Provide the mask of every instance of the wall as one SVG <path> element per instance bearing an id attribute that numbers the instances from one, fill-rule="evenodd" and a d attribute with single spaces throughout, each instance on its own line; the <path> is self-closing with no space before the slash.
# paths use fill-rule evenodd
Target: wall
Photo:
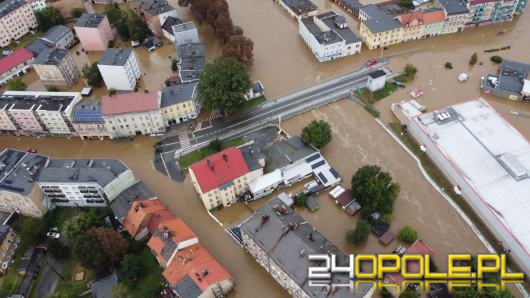
<path id="1" fill-rule="evenodd" d="M 44 214 L 44 207 L 42 203 L 43 194 L 40 190 L 38 186 L 34 185 L 31 192 L 27 195 L 12 192 L 5 190 L 0 190 L 0 210 L 7 212 L 12 212 L 18 210 L 22 214 L 27 216 L 36 217 L 42 217 Z"/>
<path id="2" fill-rule="evenodd" d="M 118 115 L 104 116 L 106 129 L 112 134 L 112 138 L 130 137 L 134 136 L 139 132 L 144 135 L 156 134 L 165 132 L 165 125 L 160 110 L 147 111 L 149 112 L 124 114 Z"/>
<path id="3" fill-rule="evenodd" d="M 130 169 L 120 174 L 116 179 L 115 179 L 105 186 L 103 189 L 108 199 L 110 203 L 122 192 L 137 182 L 137 180 L 134 176 L 132 171 Z"/>

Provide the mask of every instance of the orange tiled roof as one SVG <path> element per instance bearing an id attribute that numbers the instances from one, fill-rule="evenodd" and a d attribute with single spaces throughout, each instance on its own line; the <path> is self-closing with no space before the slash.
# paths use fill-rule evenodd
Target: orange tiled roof
<path id="1" fill-rule="evenodd" d="M 200 243 L 199 243 L 179 251 L 176 255 L 174 261 L 163 271 L 163 275 L 171 286 L 175 287 L 185 276 L 189 276 L 202 291 L 204 291 L 212 285 L 222 281 L 231 279 L 230 275 L 209 253 Z"/>
<path id="2" fill-rule="evenodd" d="M 407 26 L 415 20 L 417 20 L 419 24 L 422 24 L 423 22 L 423 15 L 422 11 L 414 11 L 412 12 L 411 12 L 400 15 L 399 16 L 398 18 L 401 24 L 406 27 Z"/>
<path id="3" fill-rule="evenodd" d="M 147 200 L 138 201 L 134 201 L 129 210 L 128 213 L 123 222 L 123 225 L 130 235 L 135 237 L 142 227 L 147 227 L 151 230 L 151 222 L 156 223 L 155 227 L 157 226 L 161 219 L 169 216 L 173 217 L 167 208 L 162 204 L 158 198 L 155 197 Z"/>
<path id="4" fill-rule="evenodd" d="M 151 249 L 157 255 L 158 259 L 166 265 L 170 261 L 170 257 L 177 248 L 177 245 L 182 242 L 198 237 L 196 235 L 181 219 L 174 217 L 160 222 L 156 230 L 152 232 L 153 236 L 151 238 L 148 242 L 148 245 Z M 170 251 L 162 251 L 166 246 L 162 237 L 165 232 L 169 233 L 168 237 L 169 236 L 175 245 L 172 247 L 167 247 L 166 250 L 172 250 Z"/>
<path id="5" fill-rule="evenodd" d="M 424 12 L 423 17 L 424 24 L 429 24 L 439 22 L 443 22 L 445 19 L 445 15 L 443 11 L 444 10 L 438 10 L 434 11 Z"/>

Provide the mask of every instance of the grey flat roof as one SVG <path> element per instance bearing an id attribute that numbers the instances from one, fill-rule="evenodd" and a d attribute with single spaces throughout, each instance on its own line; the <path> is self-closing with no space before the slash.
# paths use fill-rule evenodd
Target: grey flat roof
<path id="1" fill-rule="evenodd" d="M 308 259 L 308 255 L 329 253 L 336 254 L 338 264 L 344 266 L 349 258 L 343 253 L 308 222 L 276 196 L 260 208 L 240 225 L 241 232 L 250 237 L 270 258 L 280 268 L 306 292 L 309 297 L 326 297 L 331 296 L 321 287 L 310 287 L 308 280 L 308 267 L 316 265 Z M 360 285 L 360 293 L 351 294 L 348 289 L 342 288 L 333 293 L 332 297 L 361 297 L 369 291 L 371 287 Z M 334 274 L 332 278 L 334 283 L 346 283 L 350 280 L 348 274 Z"/>
<path id="2" fill-rule="evenodd" d="M 169 16 L 161 27 L 162 29 L 166 31 L 172 35 L 174 34 L 173 28 L 177 25 L 182 24 L 182 20 L 181 20 L 178 18 L 173 17 Z"/>
<path id="3" fill-rule="evenodd" d="M 183 70 L 179 72 L 181 80 L 184 81 L 190 81 L 197 80 L 199 79 L 202 72 L 202 70 Z"/>
<path id="4" fill-rule="evenodd" d="M 127 61 L 132 53 L 132 49 L 130 48 L 108 48 L 101 57 L 99 61 L 98 60 L 98 65 L 108 65 L 121 66 L 125 65 Z"/>
<path id="5" fill-rule="evenodd" d="M 527 76 L 530 72 L 530 64 L 527 64 L 515 61 L 507 60 L 503 60 L 500 67 L 498 78 L 499 80 L 498 84 L 497 89 L 510 91 L 512 92 L 521 93 L 524 85 L 524 81 Z"/>
<path id="6" fill-rule="evenodd" d="M 151 198 L 155 196 L 147 186 L 141 180 L 119 194 L 111 203 L 110 206 L 116 218 L 121 221 L 127 214 L 133 202 L 139 200 L 143 200 Z"/>
<path id="7" fill-rule="evenodd" d="M 369 76 L 373 79 L 376 79 L 380 77 L 385 76 L 387 73 L 383 70 L 379 69 L 379 70 L 374 71 L 370 73 L 369 72 Z"/>
<path id="8" fill-rule="evenodd" d="M 302 19 L 302 22 L 304 25 L 320 44 L 324 45 L 328 45 L 342 42 L 343 40 L 339 35 L 332 30 L 322 31 L 320 29 L 315 23 L 313 19 L 313 17 L 307 17 Z"/>
<path id="9" fill-rule="evenodd" d="M 260 165 L 259 161 L 265 158 L 261 151 L 255 144 L 250 144 L 252 145 L 243 146 L 239 148 L 247 165 L 249 169 L 249 171 L 254 171 L 259 169 L 262 168 L 261 163 Z"/>
<path id="10" fill-rule="evenodd" d="M 141 0 L 141 4 L 144 9 L 149 15 L 154 16 L 176 9 L 170 5 L 166 0 Z"/>
<path id="11" fill-rule="evenodd" d="M 463 0 L 439 0 L 440 5 L 442 6 L 449 16 L 450 15 L 461 14 L 468 13 L 470 9 L 468 9 L 465 1 Z"/>
<path id="12" fill-rule="evenodd" d="M 184 44 L 179 46 L 177 50 L 179 55 L 179 58 L 189 58 L 204 57 L 205 55 L 205 48 L 203 44 L 201 43 L 187 43 L 189 44 Z"/>
<path id="13" fill-rule="evenodd" d="M 0 18 L 5 16 L 26 4 L 27 3 L 23 0 L 7 0 L 0 3 Z"/>
<path id="14" fill-rule="evenodd" d="M 193 101 L 196 88 L 197 82 L 193 82 L 187 83 L 178 84 L 174 86 L 163 88 L 161 91 L 161 108 L 162 108 L 191 100 Z"/>
<path id="15" fill-rule="evenodd" d="M 0 225 L 0 243 L 2 243 L 8 234 L 9 230 L 10 230 L 10 226 L 8 225 Z"/>
<path id="16" fill-rule="evenodd" d="M 203 293 L 202 291 L 197 285 L 189 276 L 190 275 L 186 275 L 176 284 L 175 289 L 179 297 L 183 297 L 192 298 L 198 297 Z"/>
<path id="17" fill-rule="evenodd" d="M 42 168 L 48 160 L 48 158 L 44 156 L 12 149 L 5 149 L 0 155 L 0 182 L 0 189 L 25 195 L 29 194 L 31 192 L 34 182 L 31 180 L 35 180 Z"/>
<path id="18" fill-rule="evenodd" d="M 44 48 L 39 54 L 34 61 L 33 64 L 40 65 L 58 65 L 69 55 L 69 51 L 67 49 L 61 48 Z"/>
<path id="19" fill-rule="evenodd" d="M 362 6 L 358 0 L 338 0 L 338 3 L 343 5 L 348 9 L 349 9 L 357 14 L 359 10 L 361 6 Z"/>
<path id="20" fill-rule="evenodd" d="M 111 275 L 95 282 L 91 285 L 92 295 L 95 298 L 112 298 L 112 287 L 118 283 L 118 279 L 115 273 Z"/>
<path id="21" fill-rule="evenodd" d="M 33 53 L 34 57 L 38 56 L 40 52 L 41 52 L 45 49 L 54 47 L 54 44 L 51 43 L 45 40 L 39 38 L 35 40 L 26 47 L 26 49 Z"/>
<path id="22" fill-rule="evenodd" d="M 178 32 L 182 32 L 192 30 L 196 30 L 197 28 L 194 22 L 190 21 L 191 22 L 180 23 L 182 24 L 175 24 L 177 25 L 173 26 L 173 30 L 175 33 Z"/>
<path id="23" fill-rule="evenodd" d="M 39 182 L 63 182 L 67 183 L 72 182 L 94 182 L 103 187 L 115 179 L 119 175 L 128 170 L 128 168 L 120 160 L 104 159 L 49 159 L 49 162 L 41 170 L 37 180 Z"/>
<path id="24" fill-rule="evenodd" d="M 63 112 L 71 103 L 74 98 L 76 93 L 65 94 L 61 94 L 57 92 L 43 92 L 21 91 L 6 91 L 0 94 L 0 109 L 16 109 L 27 110 L 31 109 L 35 110 L 38 108 L 41 110 Z"/>
<path id="25" fill-rule="evenodd" d="M 297 15 L 299 16 L 304 15 L 310 12 L 314 11 L 318 9 L 318 7 L 310 1 L 308 0 L 279 0 L 281 1 L 288 7 Z"/>
<path id="26" fill-rule="evenodd" d="M 361 6 L 361 10 L 366 13 L 370 17 L 365 21 L 362 22 L 369 28 L 372 33 L 379 33 L 387 31 L 396 29 L 401 27 L 401 24 L 392 16 L 385 14 L 380 8 L 372 4 Z"/>
<path id="27" fill-rule="evenodd" d="M 338 35 L 345 40 L 346 44 L 354 43 L 359 41 L 359 38 L 355 34 L 349 27 L 343 28 L 339 28 L 335 23 L 337 20 L 346 22 L 344 16 L 340 16 L 333 12 L 329 12 L 326 14 L 321 14 L 322 17 L 318 16 L 322 21 Z"/>
<path id="28" fill-rule="evenodd" d="M 43 38 L 55 44 L 56 43 L 67 35 L 69 34 L 73 34 L 72 29 L 69 28 L 63 25 L 56 25 L 51 28 L 44 34 Z"/>
<path id="29" fill-rule="evenodd" d="M 278 168 L 282 168 L 295 162 L 306 158 L 318 151 L 310 146 L 304 144 L 299 136 L 295 136 L 275 144 L 265 149 L 264 152 L 267 161 L 266 166 L 265 172 L 270 172 Z"/>
<path id="30" fill-rule="evenodd" d="M 83 13 L 80 18 L 76 21 L 75 26 L 76 27 L 84 27 L 97 28 L 101 22 L 106 16 L 105 14 L 91 13 Z"/>

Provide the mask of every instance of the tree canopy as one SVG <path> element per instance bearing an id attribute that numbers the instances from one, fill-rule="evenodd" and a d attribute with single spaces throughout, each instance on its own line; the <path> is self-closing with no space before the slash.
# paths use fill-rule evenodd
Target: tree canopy
<path id="1" fill-rule="evenodd" d="M 472 55 L 470 59 L 469 64 L 472 66 L 476 65 L 476 64 L 478 61 L 478 55 L 479 54 L 476 53 L 472 54 Z"/>
<path id="2" fill-rule="evenodd" d="M 356 228 L 347 232 L 346 237 L 347 242 L 348 242 L 355 245 L 359 245 L 365 243 L 368 237 L 370 230 L 370 225 L 366 220 L 360 219 L 357 222 Z"/>
<path id="3" fill-rule="evenodd" d="M 242 104 L 246 101 L 245 96 L 251 87 L 251 83 L 250 78 L 242 64 L 238 61 L 232 58 L 218 58 L 212 63 L 206 65 L 198 83 L 198 89 L 201 100 L 203 106 L 211 110 L 216 109 L 220 110 L 226 115 L 231 114 L 239 109 Z"/>
<path id="4" fill-rule="evenodd" d="M 123 275 L 126 280 L 133 281 L 137 279 L 140 275 L 142 272 L 142 268 L 141 264 L 138 260 L 135 255 L 130 254 L 126 254 L 123 258 L 120 264 L 121 264 L 121 268 L 123 273 Z"/>
<path id="5" fill-rule="evenodd" d="M 65 23 L 64 18 L 61 13 L 56 7 L 52 6 L 48 6 L 42 9 L 35 12 L 35 14 L 38 24 L 38 29 L 43 32 L 47 31 L 47 30 L 56 25 L 61 25 Z"/>
<path id="6" fill-rule="evenodd" d="M 115 298 L 131 298 L 132 296 L 125 284 L 121 283 L 118 283 L 112 287 L 112 297 Z"/>
<path id="7" fill-rule="evenodd" d="M 332 135 L 331 127 L 326 121 L 322 120 L 312 120 L 307 126 L 303 128 L 301 136 L 305 143 L 309 143 L 318 148 L 322 148 L 331 141 Z"/>
<path id="8" fill-rule="evenodd" d="M 254 43 L 248 38 L 242 35 L 233 35 L 228 38 L 228 41 L 225 45 L 222 52 L 223 57 L 230 57 L 234 58 L 243 63 L 247 65 L 251 65 L 253 61 L 253 51 Z"/>
<path id="9" fill-rule="evenodd" d="M 101 227 L 92 227 L 88 232 L 88 234 L 96 239 L 100 246 L 102 255 L 109 261 L 113 263 L 119 261 L 126 252 L 129 244 L 127 240 L 117 231 L 113 229 L 109 228 Z"/>
<path id="10" fill-rule="evenodd" d="M 417 232 L 413 229 L 410 226 L 406 225 L 398 232 L 398 239 L 408 244 L 411 244 L 415 242 L 418 238 Z"/>
<path id="11" fill-rule="evenodd" d="M 26 85 L 20 77 L 14 77 L 8 81 L 8 89 L 12 91 L 23 91 L 27 89 L 27 87 Z"/>
<path id="12" fill-rule="evenodd" d="M 122 40 L 126 41 L 130 39 L 137 41 L 143 41 L 148 33 L 148 29 L 146 25 L 134 11 L 130 9 L 125 10 L 121 10 L 118 6 L 110 6 L 105 9 L 105 13 L 108 17 L 111 24 L 115 26 L 119 35 Z"/>
<path id="13" fill-rule="evenodd" d="M 73 249 L 73 254 L 82 265 L 87 268 L 98 269 L 106 260 L 102 253 L 100 245 L 97 239 L 93 236 L 87 233 L 82 233 L 84 234 L 79 235 L 74 242 Z"/>
<path id="14" fill-rule="evenodd" d="M 404 72 L 407 77 L 409 80 L 413 80 L 414 79 L 416 74 L 417 74 L 417 69 L 414 65 L 410 64 L 406 64 L 404 68 Z"/>
<path id="15" fill-rule="evenodd" d="M 382 215 L 391 214 L 393 213 L 393 206 L 400 190 L 399 184 L 392 182 L 392 177 L 388 172 L 384 172 L 379 166 L 373 165 L 367 165 L 358 169 L 352 178 L 351 189 L 352 194 L 359 202 L 362 207 L 361 212 L 361 216 L 366 219 L 370 219 L 371 214 L 374 212 L 378 212 Z"/>
<path id="16" fill-rule="evenodd" d="M 91 64 L 85 64 L 82 69 L 82 74 L 88 85 L 92 87 L 99 87 L 103 84 L 103 79 L 97 65 L 97 62 L 95 62 Z"/>
<path id="17" fill-rule="evenodd" d="M 94 212 L 83 212 L 70 219 L 64 223 L 63 227 L 63 231 L 66 235 L 69 240 L 75 240 L 79 236 L 86 233 L 88 229 L 98 224 L 98 218 Z"/>

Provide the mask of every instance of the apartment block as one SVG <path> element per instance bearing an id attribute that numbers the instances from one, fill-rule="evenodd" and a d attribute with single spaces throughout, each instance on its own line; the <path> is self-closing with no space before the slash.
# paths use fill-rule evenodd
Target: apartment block
<path id="1" fill-rule="evenodd" d="M 90 13 L 84 13 L 75 24 L 74 29 L 83 47 L 87 51 L 105 51 L 108 47 L 109 42 L 113 40 L 114 36 L 108 17 L 104 14 Z"/>
<path id="2" fill-rule="evenodd" d="M 201 106 L 197 98 L 197 82 L 190 83 L 184 83 L 161 89 L 161 103 L 160 107 L 163 119 L 166 126 L 170 126 L 194 119 L 199 115 Z"/>
<path id="3" fill-rule="evenodd" d="M 504 59 L 500 65 L 498 74 L 489 74 L 481 78 L 480 88 L 484 93 L 513 100 L 519 100 L 526 101 L 530 100 L 530 64 L 527 64 L 515 61 L 508 60 Z"/>
<path id="4" fill-rule="evenodd" d="M 23 0 L 7 0 L 0 3 L 0 46 L 3 47 L 8 46 L 12 40 L 17 40 L 28 33 L 32 30 L 36 29 L 38 25 L 34 12 L 30 4 Z"/>
<path id="5" fill-rule="evenodd" d="M 469 14 L 466 25 L 466 28 L 505 22 L 512 21 L 517 4 L 516 0 L 469 0 L 468 3 Z"/>
<path id="6" fill-rule="evenodd" d="M 314 16 L 304 17 L 299 20 L 299 34 L 311 50 L 319 62 L 323 62 L 360 53 L 362 43 L 348 26 L 344 16 L 340 16 L 331 11 Z"/>
<path id="7" fill-rule="evenodd" d="M 135 8 L 137 12 L 140 16 L 146 23 L 148 27 L 152 33 L 159 37 L 163 36 L 162 28 L 162 24 L 164 24 L 168 17 L 177 18 L 177 13 L 176 9 L 172 6 L 165 0 L 143 0 L 137 2 Z"/>
<path id="8" fill-rule="evenodd" d="M 231 147 L 210 156 L 190 166 L 189 171 L 192 182 L 207 210 L 220 206 L 228 207 L 237 201 L 238 197 L 248 191 L 250 182 L 263 175 L 263 164 L 256 160 L 254 156 L 244 156 L 240 148 Z"/>
<path id="9" fill-rule="evenodd" d="M 80 72 L 74 60 L 67 49 L 63 48 L 46 48 L 36 58 L 33 64 L 33 67 L 44 85 L 63 86 L 70 87 L 75 84 L 80 75 Z"/>
<path id="10" fill-rule="evenodd" d="M 194 82 L 198 81 L 201 74 L 206 64 L 205 51 L 204 45 L 201 43 L 188 43 L 180 45 L 176 44 L 177 50 L 177 54 L 179 58 L 178 63 L 178 67 L 179 75 L 181 82 Z"/>
<path id="11" fill-rule="evenodd" d="M 47 7 L 46 0 L 24 0 L 31 5 L 31 7 L 34 11 L 38 11 Z"/>
<path id="12" fill-rule="evenodd" d="M 75 130 L 75 134 L 82 139 L 112 139 L 112 134 L 107 129 L 103 117 L 102 110 L 101 99 L 83 99 L 76 104 L 75 104 L 69 116 Z"/>
<path id="13" fill-rule="evenodd" d="M 49 29 L 44 35 L 41 39 L 49 43 L 54 45 L 55 47 L 60 48 L 67 49 L 73 46 L 73 44 L 77 41 L 74 34 L 73 30 L 63 25 L 56 25 Z"/>
<path id="14" fill-rule="evenodd" d="M 18 49 L 8 56 L 0 59 L 0 85 L 6 85 L 10 79 L 16 76 L 20 76 L 25 73 L 30 69 L 33 62 L 34 58 L 33 54 L 29 51 L 23 48 Z"/>
<path id="15" fill-rule="evenodd" d="M 137 135 L 150 135 L 164 133 L 165 129 L 164 121 L 160 109 L 160 92 L 135 92 L 133 93 L 120 93 L 113 96 L 104 96 L 102 99 L 102 111 L 105 122 L 106 129 L 110 132 L 113 138 L 128 138 Z"/>
<path id="16" fill-rule="evenodd" d="M 98 63 L 98 67 L 105 83 L 108 89 L 113 88 L 117 90 L 134 90 L 137 81 L 140 77 L 141 73 L 139 66 L 134 53 L 131 48 L 127 48 L 123 49 L 119 48 L 108 48 L 101 57 Z"/>
<path id="17" fill-rule="evenodd" d="M 184 23 L 178 18 L 169 16 L 162 25 L 161 27 L 163 36 L 165 37 L 172 42 L 175 42 L 175 38 L 173 28 L 175 26 Z"/>
<path id="18" fill-rule="evenodd" d="M 359 13 L 359 18 L 361 21 L 359 32 L 362 40 L 369 49 L 375 49 L 381 47 L 385 47 L 402 42 L 401 41 L 403 32 L 402 27 L 399 21 L 395 19 L 395 17 L 387 14 L 376 5 L 370 4 L 371 5 L 366 5 L 360 8 Z"/>

